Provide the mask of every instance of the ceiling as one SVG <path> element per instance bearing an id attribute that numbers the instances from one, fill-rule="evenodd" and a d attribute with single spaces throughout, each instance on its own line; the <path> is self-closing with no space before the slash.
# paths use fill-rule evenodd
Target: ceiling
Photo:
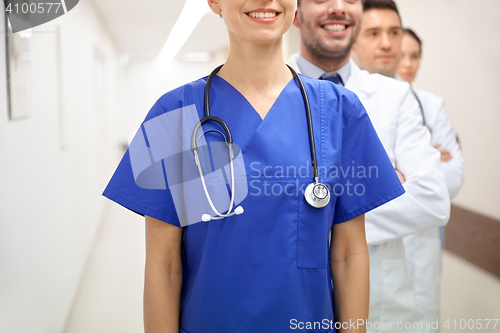
<path id="1" fill-rule="evenodd" d="M 150 58 L 158 55 L 164 44 L 185 3 L 185 0 L 94 0 L 93 2 L 118 47 L 120 52 L 128 54 L 131 59 Z M 227 32 L 221 19 L 213 13 L 208 13 L 200 22 L 179 53 L 192 52 L 216 52 L 226 47 L 227 43 Z"/>

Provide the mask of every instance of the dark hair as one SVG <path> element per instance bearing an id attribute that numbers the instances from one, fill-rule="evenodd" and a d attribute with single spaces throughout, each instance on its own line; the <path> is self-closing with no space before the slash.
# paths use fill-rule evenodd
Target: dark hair
<path id="1" fill-rule="evenodd" d="M 362 0 L 363 7 L 363 11 L 365 11 L 373 9 L 386 9 L 395 11 L 401 19 L 396 3 L 392 0 L 364 0 L 363 2 Z"/>
<path id="2" fill-rule="evenodd" d="M 297 0 L 297 5 L 300 6 L 301 2 L 301 0 Z M 367 0 L 360 0 L 362 4 Z"/>
<path id="3" fill-rule="evenodd" d="M 418 42 L 419 46 L 419 56 L 423 55 L 422 54 L 422 42 L 421 40 L 416 33 L 412 30 L 408 28 L 404 28 L 406 29 L 403 29 L 403 32 L 408 35 L 412 37 Z"/>

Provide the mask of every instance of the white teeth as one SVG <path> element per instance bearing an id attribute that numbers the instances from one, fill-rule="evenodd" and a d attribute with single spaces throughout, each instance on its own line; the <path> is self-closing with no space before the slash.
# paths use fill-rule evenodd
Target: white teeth
<path id="1" fill-rule="evenodd" d="M 345 25 L 335 24 L 333 25 L 327 25 L 323 26 L 324 29 L 332 31 L 342 31 L 346 29 L 346 27 Z"/>
<path id="2" fill-rule="evenodd" d="M 258 13 L 252 12 L 247 14 L 250 16 L 256 18 L 274 18 L 278 15 L 277 14 L 276 12 L 262 12 Z"/>

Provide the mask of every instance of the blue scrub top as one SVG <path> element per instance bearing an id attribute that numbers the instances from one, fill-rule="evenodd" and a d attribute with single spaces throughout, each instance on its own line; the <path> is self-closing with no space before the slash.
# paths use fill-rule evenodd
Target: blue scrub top
<path id="1" fill-rule="evenodd" d="M 303 194 L 305 187 L 313 181 L 305 106 L 297 82 L 293 78 L 283 90 L 263 120 L 247 100 L 225 80 L 216 75 L 212 83 L 210 99 L 211 114 L 224 119 L 232 133 L 234 142 L 241 148 L 247 174 L 248 194 L 240 204 L 246 209 L 243 214 L 219 220 L 195 223 L 183 227 L 182 251 L 183 279 L 181 295 L 180 332 L 193 333 L 226 333 L 335 332 L 330 323 L 334 320 L 334 311 L 329 256 L 329 233 L 333 224 L 345 222 L 369 211 L 403 194 L 404 190 L 363 106 L 355 94 L 328 81 L 320 81 L 301 75 L 310 101 L 317 157 L 320 170 L 320 180 L 332 189 L 331 201 L 324 209 L 313 208 L 305 200 Z M 128 149 L 103 194 L 108 198 L 139 214 L 149 216 L 177 226 L 181 226 L 168 183 L 168 176 L 163 163 L 163 172 L 167 179 L 164 189 L 147 189 L 137 185 L 134 177 Z M 203 100 L 206 77 L 169 92 L 161 97 L 146 116 L 145 122 L 173 110 L 195 104 L 200 120 L 203 116 Z M 219 126 L 207 123 L 203 129 Z M 286 167 L 302 172 L 286 172 Z M 271 187 L 279 183 L 274 192 Z"/>

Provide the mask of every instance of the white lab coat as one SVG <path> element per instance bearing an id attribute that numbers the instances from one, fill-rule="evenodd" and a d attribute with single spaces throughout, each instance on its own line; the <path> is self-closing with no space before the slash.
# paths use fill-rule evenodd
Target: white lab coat
<path id="1" fill-rule="evenodd" d="M 408 272 L 414 287 L 417 305 L 425 315 L 426 320 L 435 323 L 439 318 L 440 294 L 441 266 L 441 242 L 439 234 L 439 228 L 432 228 L 403 238 L 404 243 Z M 454 197 L 458 192 L 464 180 L 464 160 L 457 139 L 457 135 L 447 114 L 443 99 L 429 92 L 414 90 L 420 101 L 425 122 L 431 131 L 431 145 L 442 144 L 441 148 L 450 151 L 452 157 L 451 161 L 441 163 L 450 197 Z M 430 332 L 436 333 L 439 329 L 431 329 Z"/>
<path id="2" fill-rule="evenodd" d="M 442 167 L 450 197 L 452 198 L 456 196 L 462 185 L 464 180 L 464 159 L 459 145 L 457 141 L 457 134 L 447 113 L 444 99 L 430 92 L 419 90 L 413 90 L 415 91 L 422 106 L 426 125 L 431 129 L 431 145 L 442 144 L 441 148 L 450 151 L 452 158 L 449 162 L 443 162 Z"/>
<path id="3" fill-rule="evenodd" d="M 344 86 L 356 94 L 364 106 L 394 167 L 401 171 L 406 179 L 404 186 L 406 193 L 366 214 L 365 219 L 366 236 L 370 255 L 370 308 L 368 332 L 428 332 L 428 326 L 423 313 L 417 307 L 414 289 L 407 272 L 406 262 L 402 237 L 445 225 L 449 219 L 450 203 L 443 173 L 440 166 L 440 153 L 431 147 L 429 131 L 423 126 L 419 106 L 408 84 L 376 74 L 370 74 L 366 71 L 362 71 L 351 59 L 351 74 Z M 288 59 L 288 64 L 298 71 L 301 71 L 297 64 L 298 53 Z M 408 330 L 395 328 L 398 323 L 412 323 L 413 328 Z M 388 327 L 387 322 L 392 322 L 392 328 Z M 380 327 L 383 320 L 384 326 Z"/>

